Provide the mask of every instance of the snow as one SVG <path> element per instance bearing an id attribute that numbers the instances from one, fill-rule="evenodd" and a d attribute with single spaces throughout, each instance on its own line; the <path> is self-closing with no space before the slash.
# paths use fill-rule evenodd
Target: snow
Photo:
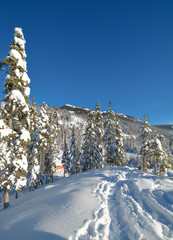
<path id="1" fill-rule="evenodd" d="M 0 138 L 6 137 L 13 133 L 12 129 L 8 128 L 6 129 L 0 129 Z"/>
<path id="2" fill-rule="evenodd" d="M 162 153 L 163 150 L 161 142 L 158 138 L 154 138 L 154 141 L 157 147 L 156 146 L 156 151 L 161 151 Z"/>
<path id="3" fill-rule="evenodd" d="M 9 56 L 16 58 L 17 60 L 21 59 L 21 54 L 15 49 L 11 49 L 9 52 Z"/>
<path id="4" fill-rule="evenodd" d="M 55 183 L 48 185 L 33 192 L 26 193 L 17 200 L 12 200 L 8 209 L 0 211 L 0 238 L 4 239 L 47 240 L 45 239 L 53 240 L 57 239 L 61 240 L 65 239 L 72 240 L 113 240 L 118 239 L 125 240 L 129 239 L 132 240 L 141 239 L 150 240 L 173 239 L 173 195 L 172 180 L 140 171 L 136 169 L 128 167 L 112 167 L 94 170 L 84 173 L 73 175 L 67 178 L 63 178 Z"/>
<path id="5" fill-rule="evenodd" d="M 22 94 L 19 90 L 12 90 L 10 94 L 10 95 L 9 99 L 12 100 L 14 100 L 19 101 L 22 105 L 26 105 L 26 102 L 23 95 Z"/>
<path id="6" fill-rule="evenodd" d="M 25 72 L 26 70 L 26 61 L 22 60 L 24 59 L 19 59 L 17 63 L 17 66 L 21 67 Z"/>
<path id="7" fill-rule="evenodd" d="M 8 127 L 1 118 L 0 121 L 0 138 L 6 137 L 13 133 L 12 129 L 8 128 Z"/>
<path id="8" fill-rule="evenodd" d="M 19 45 L 20 48 L 24 50 L 25 48 L 25 40 L 22 39 L 17 37 L 18 36 L 14 36 L 14 42 Z"/>
<path id="9" fill-rule="evenodd" d="M 26 70 L 26 61 L 22 59 L 22 57 L 20 53 L 15 49 L 12 49 L 10 50 L 8 55 L 18 60 L 17 65 L 17 66 L 21 67 L 25 72 Z"/>
<path id="10" fill-rule="evenodd" d="M 20 35 L 23 36 L 22 28 L 16 27 L 15 30 L 15 34 L 16 36 Z"/>
<path id="11" fill-rule="evenodd" d="M 30 141 L 30 135 L 29 131 L 23 128 L 21 131 L 20 140 L 24 140 L 25 142 Z"/>
<path id="12" fill-rule="evenodd" d="M 63 105 L 70 108 L 82 110 L 91 111 L 91 109 L 86 108 L 72 105 L 68 104 Z"/>
<path id="13" fill-rule="evenodd" d="M 25 87 L 24 92 L 24 93 L 28 98 L 30 94 L 30 88 L 29 87 Z"/>
<path id="14" fill-rule="evenodd" d="M 30 78 L 29 78 L 27 73 L 25 71 L 22 76 L 22 81 L 26 82 L 26 84 L 29 84 L 30 82 Z"/>
<path id="15" fill-rule="evenodd" d="M 2 129 L 6 127 L 6 125 L 3 120 L 4 119 L 0 119 L 0 129 Z"/>
<path id="16" fill-rule="evenodd" d="M 19 69 L 16 69 L 12 71 L 15 73 L 15 75 L 17 76 L 17 78 L 20 78 L 21 77 L 21 73 L 20 72 Z M 6 80 L 8 80 L 8 78 L 10 78 L 10 75 L 7 75 Z M 9 77 L 8 76 L 9 76 Z"/>

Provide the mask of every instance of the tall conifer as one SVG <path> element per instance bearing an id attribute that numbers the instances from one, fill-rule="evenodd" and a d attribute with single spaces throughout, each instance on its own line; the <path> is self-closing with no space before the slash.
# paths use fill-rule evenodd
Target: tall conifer
<path id="1" fill-rule="evenodd" d="M 116 137 L 116 147 L 115 145 L 116 151 L 116 165 L 119 166 L 125 166 L 126 164 L 125 154 L 125 150 L 123 140 L 123 135 L 119 121 L 118 116 L 116 118 L 116 131 L 115 129 Z"/>
<path id="2" fill-rule="evenodd" d="M 142 138 L 142 142 L 140 151 L 141 157 L 139 164 L 138 163 L 138 168 L 144 171 L 147 171 L 147 163 L 149 160 L 151 156 L 150 149 L 151 138 L 150 138 L 152 131 L 150 125 L 147 121 L 146 114 L 144 114 L 144 117 L 142 125 L 142 130 L 140 134 L 141 138 Z"/>
<path id="3" fill-rule="evenodd" d="M 115 133 L 116 129 L 115 116 L 114 112 L 112 110 L 112 106 L 110 101 L 109 104 L 109 109 L 107 113 L 107 118 L 104 125 L 105 130 L 104 133 L 103 140 L 105 148 L 105 160 L 106 164 L 110 165 L 114 165 L 116 162 L 116 151 L 115 144 L 116 146 L 115 139 Z"/>
<path id="4" fill-rule="evenodd" d="M 30 190 L 33 186 L 34 187 L 36 188 L 40 181 L 39 178 L 40 174 L 39 155 L 38 149 L 39 147 L 38 128 L 38 123 L 37 110 L 35 104 L 34 98 L 33 97 L 32 102 L 30 108 L 30 127 L 31 137 L 31 141 L 28 147 L 28 162 L 29 178 L 29 182 Z"/>
<path id="5" fill-rule="evenodd" d="M 100 110 L 101 110 L 101 106 L 99 101 L 97 101 L 97 103 L 95 107 L 94 118 L 94 129 L 96 136 L 96 137 L 98 140 L 99 149 L 100 153 L 100 167 L 102 167 L 104 161 L 103 156 L 103 144 L 102 140 L 104 132 L 103 119 L 103 117 Z"/>
<path id="6" fill-rule="evenodd" d="M 96 135 L 95 130 L 94 117 L 94 113 L 95 112 L 91 111 L 88 116 L 86 129 L 84 135 L 83 143 L 82 146 L 81 165 L 81 170 L 84 172 L 88 170 L 99 168 L 100 166 L 101 159 L 100 154 L 99 141 Z"/>
<path id="7" fill-rule="evenodd" d="M 0 63 L 1 68 L 7 71 L 7 75 L 5 80 L 4 91 L 6 93 L 5 100 L 5 105 L 2 111 L 2 118 L 5 122 L 8 127 L 13 130 L 13 137 L 8 139 L 8 145 L 11 150 L 12 148 L 11 161 L 10 166 L 7 166 L 10 171 L 11 179 L 13 179 L 11 183 L 17 192 L 26 186 L 26 177 L 28 168 L 27 155 L 27 146 L 30 142 L 29 121 L 29 112 L 28 99 L 30 94 L 30 90 L 29 86 L 30 80 L 27 74 L 27 69 L 25 47 L 25 41 L 23 33 L 21 28 L 15 28 L 14 40 L 10 46 L 10 50 L 7 57 Z M 8 186 L 4 182 L 4 190 L 6 195 L 6 199 L 4 203 L 4 207 L 8 206 L 8 201 L 9 191 L 12 187 L 6 191 Z"/>
<path id="8" fill-rule="evenodd" d="M 43 183 L 44 172 L 45 168 L 45 159 L 48 146 L 48 140 L 49 136 L 48 132 L 49 124 L 49 120 L 47 112 L 47 105 L 43 102 L 42 106 L 41 107 L 38 119 L 38 140 L 39 162 L 41 172 L 40 175 L 41 183 Z"/>

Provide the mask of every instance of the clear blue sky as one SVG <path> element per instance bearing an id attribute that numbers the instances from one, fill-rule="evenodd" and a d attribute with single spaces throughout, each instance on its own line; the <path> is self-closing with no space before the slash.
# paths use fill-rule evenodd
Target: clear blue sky
<path id="1" fill-rule="evenodd" d="M 28 70 L 28 74 L 31 80 L 31 98 L 34 96 L 38 105 L 45 101 L 48 105 L 59 106 L 67 104 L 90 108 L 94 108 L 97 100 L 101 102 L 102 110 L 107 110 L 109 100 L 112 100 L 113 110 L 142 119 L 145 111 L 151 124 L 166 124 L 173 123 L 173 0 L 104 0 L 106 1 L 98 0 L 53 0 L 46 1 L 32 0 L 28 1 L 18 0 L 12 1 L 6 0 L 1 2 L 0 7 L 1 24 L 0 39 L 0 61 L 5 58 L 9 50 L 9 46 L 13 39 L 14 27 L 19 27 L 23 28 L 24 35 L 27 42 L 26 47 Z M 1 76 L 0 86 L 3 91 L 3 80 Z M 0 94 L 0 98 L 4 98 L 4 94 Z"/>

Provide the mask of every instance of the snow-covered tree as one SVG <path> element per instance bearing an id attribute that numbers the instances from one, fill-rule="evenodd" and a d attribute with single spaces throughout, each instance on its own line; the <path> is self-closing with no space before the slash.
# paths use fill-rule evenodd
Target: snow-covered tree
<path id="1" fill-rule="evenodd" d="M 103 155 L 103 144 L 102 140 L 104 132 L 103 119 L 103 117 L 100 110 L 101 108 L 100 102 L 98 100 L 97 103 L 95 107 L 94 118 L 94 130 L 96 134 L 96 137 L 98 140 L 100 155 L 100 166 L 101 168 L 104 162 Z"/>
<path id="2" fill-rule="evenodd" d="M 21 28 L 15 28 L 14 40 L 10 46 L 10 50 L 7 57 L 0 63 L 1 68 L 7 71 L 7 75 L 5 80 L 4 91 L 6 95 L 4 101 L 5 105 L 2 111 L 2 118 L 7 126 L 13 131 L 13 138 L 8 141 L 8 145 L 13 149 L 11 156 L 11 163 L 12 163 L 10 167 L 13 178 L 13 186 L 17 192 L 26 186 L 26 178 L 28 166 L 27 159 L 27 146 L 30 142 L 30 138 L 29 125 L 30 127 L 29 118 L 29 112 L 28 99 L 30 94 L 30 90 L 29 86 L 30 80 L 27 74 L 27 69 L 25 47 L 25 41 L 23 33 Z M 6 188 L 6 185 L 3 185 L 4 189 Z M 9 196 L 9 191 L 7 193 Z"/>
<path id="3" fill-rule="evenodd" d="M 150 160 L 151 153 L 150 152 L 151 136 L 152 131 L 150 125 L 147 121 L 146 114 L 144 114 L 144 117 L 142 125 L 142 129 L 140 135 L 142 139 L 141 148 L 140 150 L 141 158 L 139 159 L 138 168 L 144 171 L 147 171 L 147 162 L 151 161 Z"/>
<path id="4" fill-rule="evenodd" d="M 154 160 L 154 171 L 155 175 L 158 174 L 162 174 L 166 176 L 166 163 L 168 159 L 163 147 L 163 140 L 161 136 L 160 136 L 155 130 L 154 135 L 152 138 L 150 146 L 151 146 L 150 151 Z"/>
<path id="5" fill-rule="evenodd" d="M 161 134 L 159 134 L 159 139 L 161 143 L 163 151 L 162 162 L 162 163 L 160 167 L 160 175 L 167 176 L 167 172 L 169 168 L 170 171 L 171 167 L 171 163 L 167 153 L 166 154 L 165 147 L 165 137 Z"/>
<path id="6" fill-rule="evenodd" d="M 71 174 L 75 174 L 79 172 L 80 168 L 79 160 L 79 156 L 76 144 L 76 141 L 74 127 L 72 130 L 71 142 L 70 147 L 71 163 Z"/>
<path id="7" fill-rule="evenodd" d="M 58 127 L 57 123 L 58 121 L 58 117 L 57 112 L 54 112 L 52 115 L 50 112 L 49 119 L 48 136 L 48 145 L 46 154 L 45 159 L 45 167 L 44 171 L 46 175 L 46 183 L 47 183 L 51 180 L 53 183 L 53 174 L 55 173 L 56 169 L 56 164 L 57 150 L 58 152 L 57 145 L 57 141 Z"/>
<path id="8" fill-rule="evenodd" d="M 43 182 L 44 173 L 45 165 L 44 167 L 45 161 L 45 159 L 48 146 L 48 141 L 49 135 L 48 131 L 49 125 L 49 120 L 47 112 L 47 107 L 45 103 L 43 101 L 43 104 L 42 104 L 38 118 L 38 143 L 39 159 L 40 171 L 41 169 L 40 178 L 42 184 Z"/>
<path id="9" fill-rule="evenodd" d="M 13 133 L 12 129 L 8 127 L 3 119 L 0 119 L 0 163 L 0 190 L 4 190 L 4 208 L 8 207 L 9 205 L 9 191 L 14 188 L 13 187 L 15 182 L 15 180 L 12 169 L 13 167 L 13 148 L 11 143 L 13 135 Z"/>
<path id="10" fill-rule="evenodd" d="M 99 146 L 99 142 L 95 132 L 94 116 L 94 112 L 92 111 L 91 111 L 88 116 L 86 129 L 84 135 L 83 143 L 82 147 L 81 166 L 81 170 L 84 172 L 88 170 L 99 168 L 100 166 L 101 159 Z"/>
<path id="11" fill-rule="evenodd" d="M 125 154 L 125 150 L 123 140 L 123 135 L 119 121 L 118 116 L 116 118 L 116 128 L 115 132 L 116 136 L 116 141 L 115 139 L 116 143 L 115 147 L 116 153 L 116 165 L 119 166 L 125 166 L 126 164 Z"/>
<path id="12" fill-rule="evenodd" d="M 116 147 L 115 138 L 115 133 L 116 129 L 115 116 L 114 112 L 112 110 L 112 106 L 110 101 L 109 104 L 109 109 L 107 113 L 107 118 L 104 125 L 105 131 L 104 130 L 103 140 L 105 148 L 105 160 L 106 164 L 110 165 L 114 165 L 116 162 L 116 150 L 115 145 Z"/>
<path id="13" fill-rule="evenodd" d="M 30 188 L 34 187 L 36 188 L 39 183 L 40 170 L 39 159 L 38 146 L 39 148 L 38 141 L 39 143 L 38 132 L 38 123 L 37 110 L 36 108 L 34 99 L 32 99 L 32 102 L 30 108 L 30 125 L 31 141 L 28 147 L 28 161 L 29 179 L 29 184 Z"/>
<path id="14" fill-rule="evenodd" d="M 65 138 L 64 144 L 64 148 L 62 158 L 62 164 L 64 167 L 64 178 L 66 174 L 69 175 L 70 175 L 71 171 L 70 172 L 71 168 L 71 161 L 70 152 L 67 145 L 66 139 Z"/>

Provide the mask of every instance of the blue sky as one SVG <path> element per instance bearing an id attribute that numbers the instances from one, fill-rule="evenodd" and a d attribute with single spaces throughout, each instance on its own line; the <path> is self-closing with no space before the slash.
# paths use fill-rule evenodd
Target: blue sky
<path id="1" fill-rule="evenodd" d="M 142 119 L 145 111 L 151 124 L 166 124 L 173 123 L 173 4 L 173 0 L 118 0 L 108 1 L 96 0 L 70 0 L 44 1 L 34 0 L 26 1 L 19 0 L 11 1 L 7 0 L 1 2 L 0 10 L 1 20 L 0 47 L 0 62 L 8 54 L 9 46 L 12 41 L 15 27 L 22 27 L 26 41 L 26 47 L 28 70 L 28 74 L 31 80 L 31 98 L 34 96 L 38 105 L 45 101 L 48 105 L 57 106 L 68 104 L 94 109 L 97 99 L 101 102 L 102 110 L 107 110 L 109 100 L 112 100 L 113 110 Z M 1 74 L 0 86 L 3 92 L 3 79 Z M 4 98 L 4 94 L 0 94 L 0 98 Z"/>

